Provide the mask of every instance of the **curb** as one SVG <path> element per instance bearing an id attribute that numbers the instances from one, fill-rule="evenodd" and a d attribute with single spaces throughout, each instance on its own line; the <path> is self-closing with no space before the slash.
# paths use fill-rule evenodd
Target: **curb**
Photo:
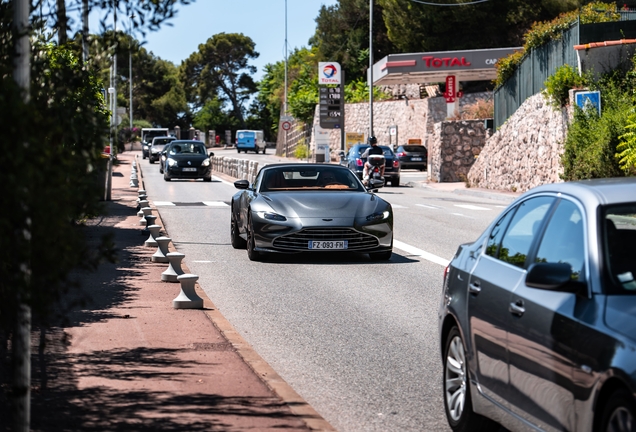
<path id="1" fill-rule="evenodd" d="M 332 426 L 281 377 L 251 346 L 236 330 L 231 324 L 221 313 L 199 284 L 195 282 L 195 293 L 204 300 L 203 312 L 222 335 L 233 347 L 238 354 L 243 360 L 265 385 L 277 395 L 288 406 L 291 411 L 304 422 L 309 429 L 317 431 L 333 432 L 337 430 Z M 139 189 L 146 189 L 143 185 L 143 171 L 135 155 L 139 176 Z M 157 207 L 155 207 L 157 218 L 155 223 L 161 226 L 163 231 L 167 233 Z M 189 267 L 182 261 L 182 268 L 186 273 L 190 273 Z M 178 252 L 170 242 L 169 252 Z"/>

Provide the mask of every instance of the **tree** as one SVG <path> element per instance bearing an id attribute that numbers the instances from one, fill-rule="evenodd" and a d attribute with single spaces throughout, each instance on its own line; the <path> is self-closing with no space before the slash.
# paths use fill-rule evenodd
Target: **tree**
<path id="1" fill-rule="evenodd" d="M 328 6 L 322 6 L 316 19 L 316 32 L 309 42 L 310 46 L 317 48 L 317 55 L 320 61 L 335 61 L 340 63 L 345 71 L 347 80 L 366 79 L 366 72 L 369 62 L 369 0 L 339 0 L 338 5 Z M 374 58 L 379 59 L 395 51 L 396 47 L 388 38 L 387 29 L 383 21 L 384 7 L 377 2 L 374 6 L 373 19 L 373 36 Z"/>
<path id="2" fill-rule="evenodd" d="M 409 0 L 377 0 L 383 8 L 383 16 L 389 39 L 400 52 L 423 52 L 508 47 L 523 45 L 523 35 L 533 22 L 551 19 L 563 12 L 576 9 L 578 2 L 574 0 L 503 0 L 496 2 L 485 2 L 455 7 L 446 7 L 432 6 L 413 2 Z"/>
<path id="3" fill-rule="evenodd" d="M 203 107 L 207 102 L 217 98 L 222 101 L 230 104 L 232 113 L 238 119 L 240 126 L 245 127 L 244 104 L 258 89 L 250 74 L 256 73 L 256 68 L 248 64 L 249 60 L 257 58 L 259 54 L 255 50 L 255 44 L 252 39 L 242 34 L 232 33 L 221 33 L 213 36 L 204 44 L 199 45 L 199 50 L 186 59 L 181 66 L 180 75 L 184 83 L 187 100 L 198 108 Z"/>

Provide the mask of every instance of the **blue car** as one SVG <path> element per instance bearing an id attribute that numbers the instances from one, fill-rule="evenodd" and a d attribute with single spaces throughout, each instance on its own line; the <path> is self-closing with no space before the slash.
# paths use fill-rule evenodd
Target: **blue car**
<path id="1" fill-rule="evenodd" d="M 389 146 L 380 145 L 379 147 L 383 150 L 386 162 L 384 175 L 385 179 L 390 181 L 392 187 L 398 187 L 400 184 L 400 177 L 401 167 L 399 159 Z M 368 144 L 357 144 L 352 146 L 346 154 L 344 164 L 357 175 L 360 180 L 363 176 L 363 170 L 366 159 L 362 159 L 361 156 L 369 146 Z"/>

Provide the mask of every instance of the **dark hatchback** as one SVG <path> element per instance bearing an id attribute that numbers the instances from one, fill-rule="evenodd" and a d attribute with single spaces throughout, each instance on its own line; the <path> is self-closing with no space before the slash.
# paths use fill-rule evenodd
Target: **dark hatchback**
<path id="1" fill-rule="evenodd" d="M 379 147 L 383 149 L 385 160 L 385 171 L 384 176 L 386 180 L 390 180 L 392 188 L 400 185 L 400 163 L 395 153 L 388 146 L 380 145 Z M 360 178 L 362 180 L 364 164 L 367 160 L 361 158 L 361 156 L 369 146 L 368 144 L 356 144 L 350 148 L 349 152 L 346 154 L 344 164 Z"/>
<path id="2" fill-rule="evenodd" d="M 636 431 L 636 178 L 590 180 L 543 185 L 525 193 L 502 212 L 475 242 L 461 245 L 445 271 L 439 318 L 440 341 L 443 369 L 443 395 L 448 422 L 454 431 L 498 430 L 489 422 L 496 421 L 510 430 L 611 432 Z"/>
<path id="3" fill-rule="evenodd" d="M 396 150 L 396 154 L 400 162 L 401 168 L 406 169 L 418 169 L 422 171 L 427 170 L 427 163 L 428 153 L 427 148 L 421 145 L 400 145 Z"/>
<path id="4" fill-rule="evenodd" d="M 205 145 L 200 141 L 180 140 L 176 140 L 168 144 L 161 153 L 160 164 L 160 171 L 163 175 L 165 181 L 169 181 L 173 179 L 197 179 L 201 178 L 207 182 L 211 182 L 211 163 L 210 158 L 215 155 L 211 151 L 208 155 Z"/>

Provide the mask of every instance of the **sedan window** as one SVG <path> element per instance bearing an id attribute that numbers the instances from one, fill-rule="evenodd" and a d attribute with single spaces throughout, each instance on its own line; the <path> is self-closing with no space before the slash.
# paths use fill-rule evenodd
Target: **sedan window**
<path id="1" fill-rule="evenodd" d="M 607 265 L 614 287 L 613 292 L 621 294 L 636 294 L 636 204 L 622 206 L 609 208 L 605 210 L 603 220 L 605 241 L 604 246 Z"/>
<path id="2" fill-rule="evenodd" d="M 577 280 L 583 280 L 583 275 L 585 255 L 583 222 L 581 213 L 578 207 L 572 202 L 568 200 L 562 200 L 549 221 L 537 253 L 536 262 L 559 263 L 566 263 L 571 265 L 572 269 L 572 279 Z"/>
<path id="3" fill-rule="evenodd" d="M 498 254 L 498 259 L 523 268 L 532 243 L 540 228 L 543 220 L 554 200 L 552 197 L 539 197 L 527 200 L 520 204 L 502 240 Z"/>

